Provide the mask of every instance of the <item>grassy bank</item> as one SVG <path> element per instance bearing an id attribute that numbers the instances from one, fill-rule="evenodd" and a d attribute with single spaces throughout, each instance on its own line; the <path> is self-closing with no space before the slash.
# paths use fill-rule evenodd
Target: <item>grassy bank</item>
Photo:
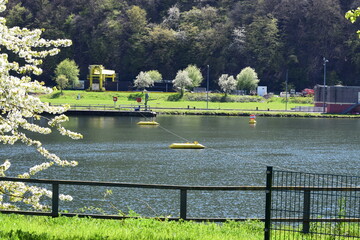
<path id="1" fill-rule="evenodd" d="M 285 103 L 284 98 L 275 97 L 270 99 L 265 99 L 260 97 L 246 96 L 230 96 L 225 99 L 223 94 L 217 94 L 213 93 L 209 94 L 209 101 L 207 101 L 207 96 L 205 93 L 201 94 L 187 93 L 183 99 L 177 99 L 177 93 L 149 92 L 149 98 L 148 105 L 153 108 L 164 108 L 199 109 L 226 110 L 238 109 L 245 110 L 261 110 L 265 111 L 270 110 L 285 110 Z M 99 104 L 114 105 L 113 99 L 114 95 L 118 98 L 117 105 L 139 104 L 136 101 L 136 97 L 140 97 L 144 98 L 141 92 L 97 92 L 75 91 L 64 91 L 62 94 L 58 91 L 50 95 L 41 96 L 41 100 L 55 104 L 85 105 L 94 104 Z M 311 105 L 309 98 L 290 98 L 286 108 L 289 110 L 297 106 L 313 106 Z"/>
<path id="2" fill-rule="evenodd" d="M 150 92 L 149 97 L 148 106 L 153 110 L 160 114 L 179 115 L 206 115 L 229 116 L 247 116 L 251 114 L 268 117 L 305 117 L 328 118 L 360 118 L 360 115 L 350 115 L 328 114 L 305 112 L 299 112 L 291 111 L 291 109 L 300 106 L 306 107 L 313 106 L 312 98 L 296 97 L 288 99 L 287 105 L 284 98 L 274 97 L 270 99 L 254 96 L 230 96 L 225 99 L 223 94 L 219 94 L 213 93 L 209 94 L 209 101 L 206 101 L 207 97 L 206 93 L 186 93 L 183 99 L 178 99 L 178 93 Z M 95 105 L 104 105 L 112 107 L 130 107 L 131 110 L 136 106 L 144 104 L 144 96 L 142 92 L 97 92 L 75 91 L 64 91 L 62 95 L 58 90 L 52 94 L 41 96 L 42 101 L 48 102 L 52 104 L 69 104 L 73 107 Z M 136 100 L 137 97 L 142 97 L 142 102 L 138 103 Z M 118 101 L 114 105 L 113 97 L 117 97 Z"/>
<path id="3" fill-rule="evenodd" d="M 72 218 L 62 217 L 56 218 L 32 216 L 10 215 L 0 214 L 0 239 L 21 239 L 52 240 L 105 239 L 140 240 L 145 239 L 154 240 L 161 239 L 184 240 L 182 239 L 193 240 L 207 239 L 218 240 L 257 240 L 263 239 L 263 223 L 257 222 L 227 222 L 223 224 L 207 223 L 161 221 L 150 219 L 103 220 L 86 218 Z"/>

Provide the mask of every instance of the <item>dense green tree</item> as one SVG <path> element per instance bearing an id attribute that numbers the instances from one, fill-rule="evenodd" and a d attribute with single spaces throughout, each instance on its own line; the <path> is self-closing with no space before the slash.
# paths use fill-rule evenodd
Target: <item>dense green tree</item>
<path id="1" fill-rule="evenodd" d="M 57 84 L 57 88 L 60 89 L 62 95 L 63 92 L 63 89 L 67 88 L 68 84 L 69 84 L 69 80 L 65 75 L 61 74 L 62 75 L 57 76 L 55 80 Z"/>
<path id="2" fill-rule="evenodd" d="M 246 91 L 256 90 L 256 88 L 258 85 L 259 81 L 258 76 L 254 69 L 250 67 L 245 67 L 247 68 L 242 69 L 240 73 L 236 76 L 237 84 L 237 88 L 240 90 L 248 90 Z"/>
<path id="3" fill-rule="evenodd" d="M 101 64 L 119 73 L 119 81 L 133 81 L 139 72 L 157 68 L 163 75 L 163 79 L 173 79 L 178 69 L 183 69 L 191 63 L 203 69 L 210 64 L 210 86 L 218 87 L 216 79 L 224 72 L 235 75 L 238 70 L 250 65 L 255 68 L 261 79 L 261 84 L 266 85 L 272 91 L 280 91 L 285 77 L 285 69 L 289 71 L 289 80 L 299 88 L 312 87 L 322 80 L 322 57 L 329 59 L 329 71 L 334 71 L 344 84 L 359 85 L 360 81 L 358 77 L 360 70 L 358 39 L 354 37 L 360 28 L 360 21 L 355 21 L 353 25 L 344 16 L 349 9 L 354 9 L 347 18 L 356 19 L 360 0 L 313 0 L 303 1 L 281 0 L 209 0 L 205 1 L 179 0 L 162 1 L 158 0 L 126 0 L 122 1 L 112 0 L 11 0 L 5 14 L 8 26 L 18 25 L 29 28 L 45 28 L 44 36 L 51 39 L 60 38 L 69 38 L 73 40 L 73 47 L 61 52 L 58 56 L 46 59 L 43 64 L 44 74 L 38 78 L 46 80 L 51 78 L 58 62 L 66 58 L 74 59 L 79 65 L 82 79 L 86 79 L 89 64 Z M 298 63 L 289 65 L 286 60 L 291 54 L 297 57 Z"/>
<path id="4" fill-rule="evenodd" d="M 73 88 L 75 88 L 79 83 L 79 68 L 75 61 L 74 60 L 66 59 L 64 60 L 58 64 L 55 70 L 55 76 L 56 82 L 61 75 L 65 76 L 68 80 L 68 84 L 65 84 L 72 87 Z"/>
<path id="5" fill-rule="evenodd" d="M 153 82 L 161 82 L 162 80 L 162 75 L 159 71 L 155 70 L 151 70 L 146 72 L 149 76 Z"/>
<path id="6" fill-rule="evenodd" d="M 199 68 L 195 65 L 190 65 L 185 69 L 184 69 L 188 74 L 188 75 L 192 82 L 192 88 L 200 86 L 201 82 L 203 81 L 203 77 L 201 72 Z"/>
<path id="7" fill-rule="evenodd" d="M 267 84 L 271 84 L 269 74 L 273 74 L 275 72 L 280 70 L 281 57 L 281 53 L 282 43 L 279 35 L 279 31 L 277 21 L 273 16 L 269 15 L 270 16 L 264 16 L 256 17 L 252 23 L 246 27 L 245 32 L 246 37 L 245 40 L 245 50 L 247 57 L 247 64 L 252 65 Z"/>

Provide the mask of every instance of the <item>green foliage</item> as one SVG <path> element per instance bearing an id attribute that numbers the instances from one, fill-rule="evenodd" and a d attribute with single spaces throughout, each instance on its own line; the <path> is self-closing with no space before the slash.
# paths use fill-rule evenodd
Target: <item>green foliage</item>
<path id="1" fill-rule="evenodd" d="M 360 16 L 360 7 L 356 8 L 358 9 L 353 10 L 349 10 L 345 15 L 346 19 L 347 19 L 353 23 L 357 22 L 356 21 Z M 357 31 L 357 32 L 359 36 L 360 39 L 360 30 Z"/>
<path id="2" fill-rule="evenodd" d="M 146 72 L 149 76 L 152 81 L 155 82 L 161 82 L 162 80 L 162 76 L 160 72 L 156 70 L 151 70 Z"/>
<path id="3" fill-rule="evenodd" d="M 265 98 L 258 96 L 247 96 L 229 95 L 225 96 L 221 94 L 210 94 L 209 97 L 209 101 L 214 102 L 236 102 L 240 103 L 257 102 L 263 102 Z M 192 93 L 190 94 L 185 94 L 184 100 L 193 101 L 205 101 L 207 100 L 207 96 L 206 94 L 198 93 Z"/>
<path id="4" fill-rule="evenodd" d="M 167 100 L 170 101 L 177 101 L 181 100 L 182 96 L 181 93 L 176 93 L 178 94 L 173 94 L 168 96 Z"/>
<path id="5" fill-rule="evenodd" d="M 249 63 L 256 68 L 258 72 L 262 74 L 265 72 L 273 71 L 279 68 L 279 64 L 281 61 L 279 52 L 282 46 L 279 35 L 279 29 L 277 23 L 277 19 L 270 15 L 264 16 L 256 17 L 252 23 L 246 27 L 246 32 L 245 47 L 247 54 L 249 58 Z"/>
<path id="6" fill-rule="evenodd" d="M 69 80 L 65 75 L 61 74 L 62 75 L 57 76 L 55 81 L 56 81 L 58 87 L 61 91 L 62 94 L 63 89 L 64 89 L 68 86 L 69 82 Z"/>
<path id="7" fill-rule="evenodd" d="M 189 66 L 185 69 L 183 70 L 185 71 L 189 74 L 188 75 L 192 82 L 192 88 L 200 86 L 201 82 L 203 81 L 203 77 L 199 68 L 195 65 L 187 65 Z"/>
<path id="8" fill-rule="evenodd" d="M 67 86 L 72 86 L 73 88 L 77 86 L 79 83 L 79 72 L 80 72 L 79 68 L 74 60 L 66 59 L 64 60 L 58 64 L 55 70 L 55 77 L 57 84 L 59 84 L 57 81 L 61 75 L 65 76 L 68 80 L 68 84 L 64 84 Z M 64 87 L 63 87 L 60 89 L 64 89 Z"/>
<path id="9" fill-rule="evenodd" d="M 285 67 L 289 68 L 289 77 L 297 89 L 310 88 L 314 86 L 314 79 L 321 79 L 322 55 L 330 58 L 329 71 L 334 70 L 345 85 L 359 85 L 359 54 L 358 39 L 354 39 L 354 33 L 358 27 L 359 8 L 350 11 L 345 15 L 355 26 L 350 26 L 344 18 L 344 10 L 359 5 L 355 0 L 342 1 L 330 0 L 284 2 L 280 1 L 253 1 L 249 0 L 235 1 L 224 0 L 218 1 L 190 1 L 186 0 L 158 1 L 115 1 L 111 0 L 97 1 L 76 0 L 72 1 L 37 1 L 35 5 L 27 1 L 11 0 L 5 15 L 9 26 L 17 25 L 30 28 L 45 28 L 45 37 L 58 38 L 69 37 L 75 42 L 74 47 L 65 51 L 59 56 L 44 62 L 44 75 L 39 80 L 47 81 L 52 78 L 56 65 L 64 58 L 75 59 L 80 66 L 82 79 L 86 79 L 88 65 L 95 63 L 101 64 L 119 73 L 120 81 L 131 81 L 142 69 L 158 69 L 162 74 L 164 79 L 173 79 L 177 70 L 193 64 L 203 68 L 207 65 L 211 65 L 210 78 L 210 86 L 217 88 L 217 80 L 222 73 L 236 74 L 238 70 L 250 65 L 255 68 L 263 84 L 276 91 L 280 91 L 284 76 Z M 298 59 L 297 64 L 288 64 L 287 58 L 290 54 Z"/>
<path id="10" fill-rule="evenodd" d="M 130 94 L 127 98 L 129 100 L 136 100 L 138 98 L 143 98 L 144 96 L 145 95 L 141 92 L 137 92 L 139 93 L 134 93 Z"/>
<path id="11" fill-rule="evenodd" d="M 250 91 L 251 90 L 255 90 L 258 85 L 259 80 L 257 74 L 254 69 L 250 68 L 252 67 L 247 67 L 243 69 L 242 69 L 240 73 L 236 76 L 237 84 L 237 88 L 240 90 L 246 90 Z"/>

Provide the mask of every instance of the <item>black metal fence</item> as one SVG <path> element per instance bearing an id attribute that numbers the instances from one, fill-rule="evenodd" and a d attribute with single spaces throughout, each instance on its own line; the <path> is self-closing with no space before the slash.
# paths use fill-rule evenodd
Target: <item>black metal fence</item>
<path id="1" fill-rule="evenodd" d="M 188 205 L 189 202 L 188 197 L 188 192 L 211 191 L 218 191 L 223 192 L 234 191 L 261 192 L 265 192 L 265 186 L 255 186 L 187 186 L 171 185 L 149 184 L 118 183 L 108 182 L 78 181 L 56 180 L 25 179 L 24 179 L 0 177 L 0 181 L 24 182 L 29 183 L 38 184 L 51 185 L 52 194 L 51 203 L 51 212 L 15 211 L 2 210 L 1 213 L 15 213 L 27 215 L 37 215 L 57 217 L 61 214 L 63 216 L 70 216 L 89 217 L 108 219 L 120 219 L 129 218 L 128 216 L 99 214 L 88 214 L 76 213 L 62 212 L 59 207 L 59 203 L 60 187 L 67 187 L 76 185 L 80 185 L 88 187 L 92 186 L 97 187 L 124 188 L 133 189 L 142 189 L 173 190 L 178 191 L 179 204 L 178 209 L 179 216 L 170 217 L 166 217 L 167 220 L 178 220 L 182 219 L 184 220 L 201 221 L 224 222 L 229 220 L 242 221 L 250 220 L 247 218 L 223 218 L 201 217 L 188 217 L 189 212 Z M 156 216 L 157 219 L 164 219 L 166 218 Z M 263 221 L 265 219 L 259 219 L 257 218 L 253 220 L 259 220 Z M 121 199 L 117 200 L 121 202 Z"/>
<path id="2" fill-rule="evenodd" d="M 120 188 L 139 189 L 169 190 L 178 192 L 178 210 L 179 216 L 165 218 L 169 220 L 178 220 L 207 221 L 222 222 L 230 220 L 240 221 L 249 220 L 249 218 L 231 218 L 189 217 L 188 192 L 210 191 L 214 192 L 233 191 L 266 193 L 265 210 L 265 217 L 256 218 L 256 220 L 265 221 L 264 240 L 277 239 L 287 240 L 298 239 L 360 239 L 360 177 L 355 177 L 334 175 L 316 174 L 274 170 L 268 166 L 266 174 L 266 186 L 188 186 L 166 185 L 121 183 L 81 181 L 51 180 L 27 179 L 0 177 L 0 181 L 23 182 L 37 184 L 52 185 L 51 211 L 47 212 L 19 211 L 0 211 L 4 213 L 15 213 L 29 215 L 39 215 L 56 217 L 60 215 L 71 216 L 119 219 L 128 218 L 128 216 L 121 215 L 88 214 L 61 212 L 59 207 L 60 186 L 84 186 Z M 156 217 L 161 220 L 166 217 Z"/>
<path id="3" fill-rule="evenodd" d="M 286 240 L 297 239 L 360 239 L 360 177 L 341 176 L 337 175 L 315 174 L 285 171 L 276 171 L 269 167 L 267 168 L 267 180 L 265 234 L 265 240 L 274 239 L 282 239 Z"/>

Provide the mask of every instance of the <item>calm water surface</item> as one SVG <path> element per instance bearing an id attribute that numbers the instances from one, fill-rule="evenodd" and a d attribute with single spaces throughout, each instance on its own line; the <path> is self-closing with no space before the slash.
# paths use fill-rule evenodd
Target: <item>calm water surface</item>
<path id="1" fill-rule="evenodd" d="M 347 175 L 359 175 L 359 165 L 360 119 L 318 119 L 296 118 L 257 118 L 256 126 L 248 125 L 248 117 L 170 116 L 159 116 L 155 119 L 161 126 L 140 126 L 136 124 L 142 118 L 112 117 L 72 117 L 66 127 L 84 134 L 84 140 L 76 141 L 55 134 L 43 139 L 46 147 L 65 159 L 78 161 L 80 166 L 73 168 L 56 168 L 40 174 L 38 178 L 140 183 L 186 185 L 265 185 L 265 166 L 273 166 L 278 169 L 286 170 Z M 116 205 L 118 209 L 127 212 L 131 209 L 143 215 L 167 215 L 178 216 L 179 192 L 166 190 L 146 190 L 112 189 L 113 195 L 103 200 L 103 193 L 107 189 L 71 187 L 62 191 L 74 195 L 75 199 L 72 203 L 64 203 L 62 208 L 71 210 L 84 206 L 97 206 L 110 211 L 110 202 Z M 263 211 L 264 193 L 215 192 L 189 192 L 188 217 L 262 217 Z M 32 149 L 19 144 L 14 146 L 1 146 L 0 151 L 1 159 L 10 159 L 13 165 L 8 175 L 15 175 L 44 160 Z M 202 150 L 175 150 L 168 147 L 172 142 L 198 141 L 207 147 Z"/>

